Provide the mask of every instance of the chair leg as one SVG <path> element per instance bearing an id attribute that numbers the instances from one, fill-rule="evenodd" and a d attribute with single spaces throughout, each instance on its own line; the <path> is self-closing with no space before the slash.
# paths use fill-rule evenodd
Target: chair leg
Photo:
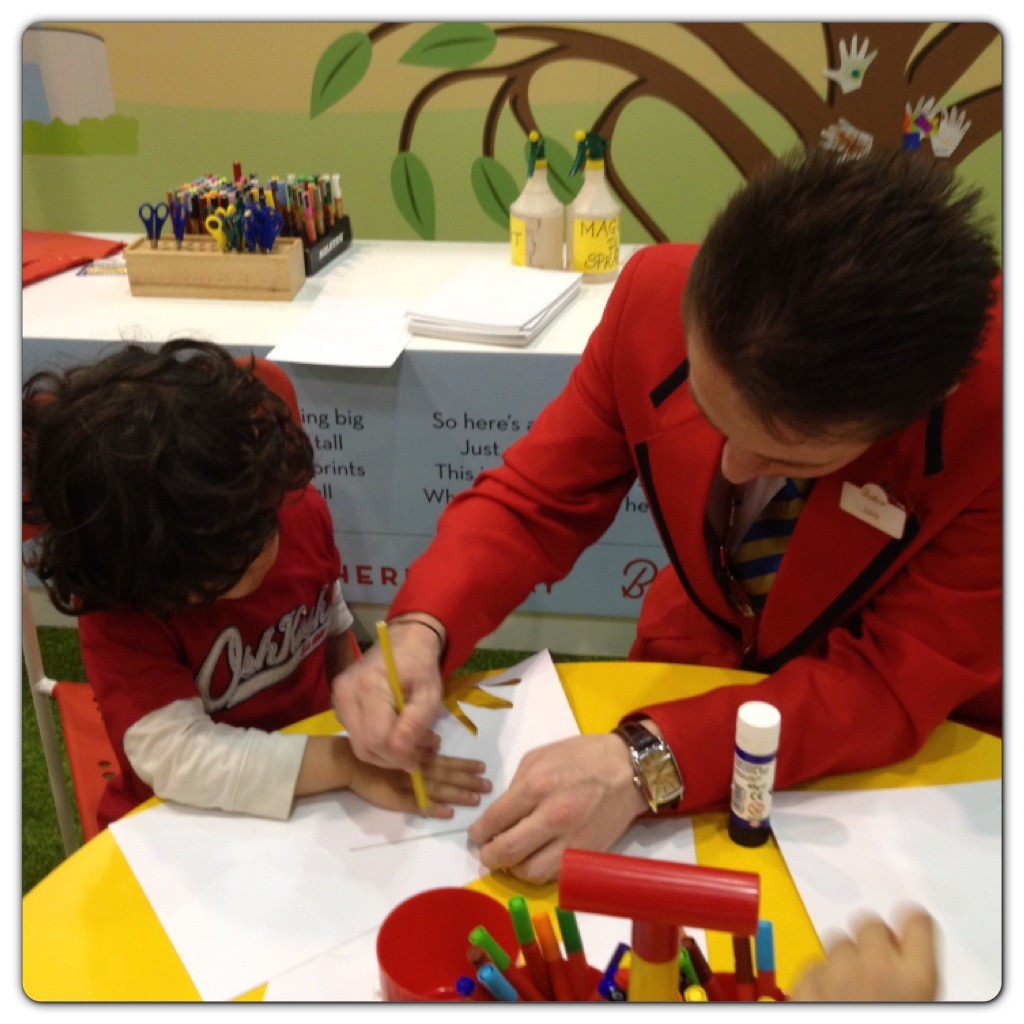
<path id="1" fill-rule="evenodd" d="M 80 847 L 75 815 L 65 779 L 63 761 L 58 744 L 49 697 L 30 687 L 52 794 L 65 855 L 69 855 Z"/>

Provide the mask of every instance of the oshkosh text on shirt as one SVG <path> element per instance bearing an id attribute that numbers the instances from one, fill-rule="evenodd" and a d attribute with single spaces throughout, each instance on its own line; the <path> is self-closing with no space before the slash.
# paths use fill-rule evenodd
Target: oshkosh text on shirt
<path id="1" fill-rule="evenodd" d="M 324 641 L 330 612 L 331 585 L 322 588 L 312 615 L 304 604 L 282 616 L 277 625 L 268 627 L 262 635 L 256 651 L 244 643 L 236 627 L 225 628 L 216 638 L 196 677 L 196 684 L 208 714 L 235 706 L 290 676 L 301 661 Z M 223 654 L 231 677 L 225 689 L 219 694 L 212 693 L 212 679 Z"/>

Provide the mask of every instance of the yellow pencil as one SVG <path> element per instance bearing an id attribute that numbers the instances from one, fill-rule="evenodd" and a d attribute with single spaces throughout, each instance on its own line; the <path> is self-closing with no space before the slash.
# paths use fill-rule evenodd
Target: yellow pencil
<path id="1" fill-rule="evenodd" d="M 404 696 L 399 680 L 393 657 L 387 625 L 385 621 L 377 621 L 376 626 L 377 634 L 384 658 L 389 683 L 391 687 L 397 710 L 400 714 L 404 707 Z M 421 771 L 415 768 L 410 773 L 414 793 L 417 805 L 421 812 L 425 814 L 429 805 L 429 800 Z"/>

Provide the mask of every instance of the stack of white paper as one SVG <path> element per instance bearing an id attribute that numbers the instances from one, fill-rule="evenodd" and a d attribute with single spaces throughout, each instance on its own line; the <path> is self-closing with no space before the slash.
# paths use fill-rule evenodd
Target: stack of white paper
<path id="1" fill-rule="evenodd" d="M 579 294 L 582 277 L 579 273 L 544 270 L 508 265 L 467 268 L 433 294 L 422 300 L 405 314 L 410 333 L 447 339 L 518 346 L 526 345 L 545 327 Z"/>

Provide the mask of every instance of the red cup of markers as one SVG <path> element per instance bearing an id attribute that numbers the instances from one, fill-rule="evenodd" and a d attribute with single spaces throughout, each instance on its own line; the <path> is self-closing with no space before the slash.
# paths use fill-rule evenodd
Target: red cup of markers
<path id="1" fill-rule="evenodd" d="M 461 975 L 475 978 L 475 970 L 467 958 L 469 932 L 482 925 L 515 962 L 519 951 L 508 910 L 503 904 L 484 894 L 465 888 L 441 888 L 424 891 L 408 898 L 393 909 L 382 924 L 377 938 L 377 952 L 383 1000 L 391 1002 L 432 1002 L 461 1000 L 454 986 Z"/>

